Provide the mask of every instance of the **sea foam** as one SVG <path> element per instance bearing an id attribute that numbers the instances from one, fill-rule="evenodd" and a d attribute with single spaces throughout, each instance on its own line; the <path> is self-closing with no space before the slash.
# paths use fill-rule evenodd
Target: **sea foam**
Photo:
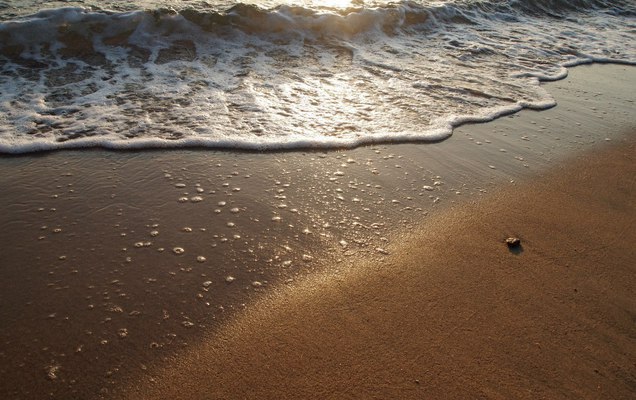
<path id="1" fill-rule="evenodd" d="M 592 62 L 615 62 L 633 64 L 636 60 L 633 31 L 636 7 L 630 2 L 556 0 L 550 2 L 536 1 L 471 1 L 375 3 L 336 8 L 281 4 L 268 9 L 242 3 L 225 10 L 187 8 L 180 10 L 161 8 L 120 12 L 77 7 L 44 10 L 0 21 L 0 153 L 20 153 L 69 148 L 99 147 L 118 149 L 201 147 L 259 150 L 350 147 L 379 142 L 434 141 L 445 139 L 458 124 L 487 121 L 526 108 L 543 109 L 556 105 L 539 81 L 562 79 L 570 66 Z"/>

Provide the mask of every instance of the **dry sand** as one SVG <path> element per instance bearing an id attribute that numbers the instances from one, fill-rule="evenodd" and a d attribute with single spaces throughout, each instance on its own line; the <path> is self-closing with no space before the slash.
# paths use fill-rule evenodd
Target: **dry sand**
<path id="1" fill-rule="evenodd" d="M 636 144 L 632 140 L 589 154 L 522 185 L 487 197 L 477 203 L 451 209 L 389 249 L 392 254 L 381 264 L 357 260 L 347 272 L 314 277 L 257 305 L 220 332 L 156 371 L 155 382 L 137 387 L 128 398 L 235 399 L 366 399 L 479 398 L 506 399 L 632 399 L 636 394 L 636 178 Z M 507 236 L 520 236 L 523 249 L 511 252 L 503 242 Z"/>
<path id="2" fill-rule="evenodd" d="M 607 398 L 615 389 L 617 398 L 634 395 L 634 360 L 633 250 L 634 94 L 635 68 L 596 65 L 576 68 L 567 79 L 546 85 L 560 105 L 544 112 L 525 111 L 487 124 L 461 126 L 448 141 L 432 144 L 381 145 L 328 152 L 245 153 L 202 150 L 111 152 L 92 149 L 0 158 L 0 244 L 0 399 L 149 397 L 185 398 L 206 392 L 205 398 L 280 397 L 406 397 L 428 391 L 434 397 L 518 397 L 530 396 Z M 524 252 L 510 255 L 501 240 L 513 233 L 523 239 Z M 590 174 L 574 174 L 577 164 Z M 185 254 L 174 254 L 175 247 L 184 247 Z"/>

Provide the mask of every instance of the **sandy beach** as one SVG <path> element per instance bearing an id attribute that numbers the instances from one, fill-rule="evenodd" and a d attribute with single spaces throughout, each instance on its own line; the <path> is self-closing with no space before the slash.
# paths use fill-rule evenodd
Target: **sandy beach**
<path id="1" fill-rule="evenodd" d="M 0 158 L 1 205 L 3 281 L 0 285 L 0 397 L 16 399 L 47 398 L 361 398 L 472 398 L 629 399 L 636 394 L 635 290 L 636 152 L 633 85 L 635 68 L 618 65 L 575 67 L 567 79 L 545 85 L 559 105 L 545 112 L 526 111 L 484 124 L 462 126 L 444 143 L 381 145 L 327 152 L 244 153 L 203 150 L 112 152 L 99 150 L 69 151 Z M 521 248 L 511 252 L 503 241 L 510 236 L 521 238 Z"/>
<path id="2" fill-rule="evenodd" d="M 355 260 L 348 271 L 311 277 L 301 284 L 261 302 L 203 343 L 166 363 L 149 385 L 136 386 L 129 398 L 216 398 L 323 399 L 420 398 L 563 399 L 630 399 L 636 394 L 634 324 L 636 301 L 634 274 L 636 144 L 632 140 L 589 155 L 511 190 L 504 190 L 470 205 L 451 208 L 429 222 L 426 229 L 406 233 L 403 242 L 393 245 L 383 263 Z M 503 242 L 509 236 L 521 237 L 521 249 L 510 250 Z"/>

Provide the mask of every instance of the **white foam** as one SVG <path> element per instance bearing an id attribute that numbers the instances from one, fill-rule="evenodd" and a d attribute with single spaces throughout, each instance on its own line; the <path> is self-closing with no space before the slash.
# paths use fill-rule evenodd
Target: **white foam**
<path id="1" fill-rule="evenodd" d="M 499 14 L 486 15 L 466 4 L 441 3 L 428 7 L 406 2 L 387 7 L 363 8 L 341 11 L 283 6 L 269 11 L 241 6 L 226 14 L 147 12 L 105 13 L 75 7 L 46 10 L 16 20 L 0 22 L 0 37 L 7 41 L 0 48 L 0 153 L 15 153 L 96 147 L 125 149 L 199 147 L 255 150 L 314 149 L 353 147 L 372 143 L 443 140 L 451 135 L 453 128 L 464 123 L 485 122 L 526 108 L 545 109 L 556 104 L 539 82 L 565 78 L 570 66 L 593 62 L 616 62 L 635 65 L 636 47 L 629 18 L 593 10 L 577 15 L 578 20 L 530 17 L 517 10 L 502 10 L 517 22 L 510 24 Z M 230 24 L 221 28 L 213 18 L 225 18 Z M 471 17 L 472 25 L 452 22 Z"/>

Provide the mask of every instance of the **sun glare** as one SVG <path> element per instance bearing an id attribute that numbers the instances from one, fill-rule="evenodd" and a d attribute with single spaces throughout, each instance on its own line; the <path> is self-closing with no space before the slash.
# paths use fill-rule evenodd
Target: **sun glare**
<path id="1" fill-rule="evenodd" d="M 308 5 L 316 7 L 337 8 L 344 8 L 352 6 L 352 0 L 307 0 Z"/>
<path id="2" fill-rule="evenodd" d="M 319 5 L 326 7 L 343 8 L 351 6 L 352 2 L 349 0 L 317 0 L 316 2 L 318 6 Z"/>

